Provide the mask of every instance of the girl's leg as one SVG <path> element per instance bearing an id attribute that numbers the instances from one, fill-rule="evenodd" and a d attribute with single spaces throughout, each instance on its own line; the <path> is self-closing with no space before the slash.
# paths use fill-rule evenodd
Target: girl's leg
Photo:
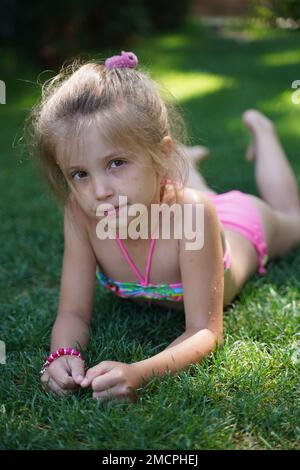
<path id="1" fill-rule="evenodd" d="M 208 157 L 209 151 L 206 147 L 198 146 L 187 147 L 182 145 L 183 150 L 187 157 L 189 162 L 189 173 L 188 180 L 186 186 L 190 188 L 194 188 L 206 192 L 210 192 L 216 194 L 211 188 L 209 188 L 205 180 L 199 171 L 198 172 L 197 166 L 198 162 L 203 160 Z"/>
<path id="2" fill-rule="evenodd" d="M 300 243 L 300 200 L 296 181 L 293 172 L 280 143 L 273 125 L 271 121 L 258 111 L 254 110 L 248 110 L 243 115 L 243 120 L 246 126 L 250 129 L 253 139 L 252 145 L 246 156 L 247 160 L 254 160 L 256 164 L 255 171 L 257 186 L 261 196 L 264 201 L 254 196 L 252 198 L 258 208 L 262 218 L 270 259 L 274 257 L 282 255 Z"/>
<path id="3" fill-rule="evenodd" d="M 195 165 L 199 162 L 204 160 L 208 157 L 210 152 L 208 148 L 207 147 L 198 145 L 194 146 L 188 146 L 181 144 L 180 147 L 190 161 Z"/>
<path id="4" fill-rule="evenodd" d="M 216 194 L 216 192 L 208 186 L 204 178 L 203 177 L 195 167 L 191 164 L 190 163 L 188 180 L 186 186 L 190 188 L 194 188 L 200 191 L 213 193 Z"/>
<path id="5" fill-rule="evenodd" d="M 267 202 L 276 210 L 292 213 L 296 213 L 300 211 L 300 202 L 297 184 L 291 167 L 280 143 L 273 124 L 269 119 L 259 112 L 255 110 L 248 110 L 243 115 L 243 120 L 245 124 L 251 131 L 253 138 L 252 144 L 246 155 L 247 160 L 256 160 L 255 173 L 257 186 L 261 196 Z"/>

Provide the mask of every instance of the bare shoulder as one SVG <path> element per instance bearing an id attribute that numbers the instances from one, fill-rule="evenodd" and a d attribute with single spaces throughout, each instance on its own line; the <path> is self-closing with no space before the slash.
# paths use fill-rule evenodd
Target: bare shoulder
<path id="1" fill-rule="evenodd" d="M 202 228 L 208 236 L 208 233 L 213 231 L 217 236 L 221 235 L 221 240 L 223 233 L 222 227 L 219 220 L 216 209 L 210 197 L 203 192 L 193 188 L 184 188 L 178 192 L 177 202 L 181 205 L 191 205 L 195 209 L 198 205 L 202 209 L 203 215 L 203 222 L 204 226 L 200 228 Z M 190 213 L 195 214 L 195 210 Z"/>
<path id="2" fill-rule="evenodd" d="M 206 217 L 218 218 L 216 209 L 210 197 L 203 192 L 193 188 L 186 187 L 177 191 L 177 202 L 182 205 L 186 204 L 190 204 L 196 207 L 197 204 L 201 205 L 202 203 Z M 221 225 L 219 223 L 220 227 L 221 229 Z"/>

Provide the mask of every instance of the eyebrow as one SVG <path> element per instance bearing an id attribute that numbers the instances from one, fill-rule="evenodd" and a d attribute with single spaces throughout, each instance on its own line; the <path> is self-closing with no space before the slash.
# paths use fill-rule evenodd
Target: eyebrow
<path id="1" fill-rule="evenodd" d="M 104 161 L 112 157 L 120 156 L 120 153 L 122 152 L 115 152 L 100 158 Z M 69 167 L 63 168 L 65 172 L 66 171 L 70 171 L 76 169 L 81 168 L 83 167 L 82 163 L 81 165 L 73 165 Z"/>

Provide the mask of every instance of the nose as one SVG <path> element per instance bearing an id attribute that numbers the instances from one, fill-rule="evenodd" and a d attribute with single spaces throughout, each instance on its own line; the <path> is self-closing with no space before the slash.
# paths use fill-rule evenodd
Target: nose
<path id="1" fill-rule="evenodd" d="M 100 179 L 98 178 L 94 183 L 94 189 L 95 199 L 100 202 L 109 202 L 109 200 L 113 195 L 113 190 L 108 181 L 104 179 Z"/>

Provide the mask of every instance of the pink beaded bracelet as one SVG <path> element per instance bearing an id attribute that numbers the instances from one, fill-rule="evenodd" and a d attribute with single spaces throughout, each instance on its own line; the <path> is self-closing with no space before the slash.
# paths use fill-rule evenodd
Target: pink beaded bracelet
<path id="1" fill-rule="evenodd" d="M 67 348 L 62 348 L 58 349 L 50 354 L 47 358 L 46 362 L 44 363 L 42 368 L 40 372 L 41 376 L 44 373 L 53 361 L 61 356 L 66 355 L 76 356 L 80 358 L 84 361 L 85 361 L 84 357 L 82 355 L 78 350 L 74 348 L 69 347 Z"/>

